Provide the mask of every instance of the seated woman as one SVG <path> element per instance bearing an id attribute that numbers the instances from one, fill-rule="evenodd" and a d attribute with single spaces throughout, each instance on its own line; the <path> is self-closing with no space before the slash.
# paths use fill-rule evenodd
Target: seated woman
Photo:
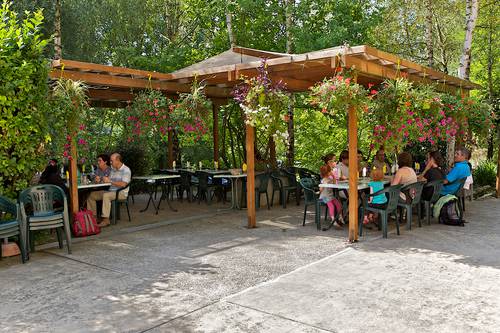
<path id="1" fill-rule="evenodd" d="M 398 155 L 398 164 L 399 168 L 390 184 L 395 185 L 401 184 L 405 185 L 417 182 L 417 177 L 415 172 L 412 167 L 413 163 L 411 154 L 407 152 L 403 152 Z M 400 199 L 405 203 L 407 199 L 405 193 L 400 193 Z"/>
<path id="2" fill-rule="evenodd" d="M 427 158 L 426 166 L 424 170 L 420 176 L 419 175 L 419 180 L 423 180 L 429 182 L 444 179 L 446 174 L 445 169 L 445 162 L 440 152 L 436 150 L 428 153 Z M 429 201 L 433 194 L 433 188 L 424 188 L 422 195 L 422 200 Z"/>
<path id="3" fill-rule="evenodd" d="M 58 161 L 54 159 L 51 159 L 40 177 L 39 184 L 48 184 L 55 185 L 59 187 L 64 190 L 66 196 L 69 196 L 69 191 L 65 183 L 59 174 Z"/>
<path id="4" fill-rule="evenodd" d="M 109 156 L 105 154 L 98 155 L 97 162 L 98 167 L 95 171 L 95 177 L 94 182 L 99 183 L 103 182 L 104 177 L 109 177 L 111 172 L 111 168 L 109 164 L 110 158 L 109 160 Z"/>
<path id="5" fill-rule="evenodd" d="M 343 150 L 340 155 L 340 160 L 338 164 L 336 165 L 336 169 L 338 177 L 341 180 L 347 180 L 349 177 L 349 153 L 347 150 Z"/>

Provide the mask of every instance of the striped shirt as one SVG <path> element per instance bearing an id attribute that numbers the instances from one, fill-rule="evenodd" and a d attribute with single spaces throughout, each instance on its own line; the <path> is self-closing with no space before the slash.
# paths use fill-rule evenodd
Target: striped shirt
<path id="1" fill-rule="evenodd" d="M 121 182 L 130 183 L 131 179 L 131 171 L 125 164 L 121 164 L 123 165 L 117 170 L 113 168 L 111 168 L 110 178 L 111 182 Z M 111 185 L 109 189 L 111 191 L 116 191 L 121 188 L 120 187 Z M 125 194 L 126 195 L 127 195 L 129 189 L 127 189 L 121 192 Z"/>

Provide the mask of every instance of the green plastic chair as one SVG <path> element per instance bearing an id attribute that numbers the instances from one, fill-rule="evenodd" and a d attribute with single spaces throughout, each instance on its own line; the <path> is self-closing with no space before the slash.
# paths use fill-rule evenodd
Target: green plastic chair
<path id="1" fill-rule="evenodd" d="M 21 218 L 20 209 L 19 205 L 4 197 L 0 196 L 0 240 L 5 239 L 12 237 L 17 236 L 17 242 L 21 252 L 21 257 L 22 263 L 25 263 L 28 258 L 26 251 L 25 231 L 25 227 L 23 222 Z M 2 251 L 0 245 L 0 261 L 2 257 Z"/>
<path id="2" fill-rule="evenodd" d="M 201 202 L 202 198 L 205 198 L 208 204 L 210 205 L 213 197 L 215 193 L 216 185 L 211 182 L 211 177 L 209 173 L 202 171 L 196 171 L 195 175 L 198 179 L 198 188 L 197 192 L 198 202 L 199 204 Z"/>
<path id="3" fill-rule="evenodd" d="M 124 199 L 119 199 L 119 193 L 124 190 L 130 187 L 130 183 L 124 187 L 117 190 L 115 199 L 112 202 L 112 224 L 115 225 L 117 224 L 117 220 L 120 219 L 120 207 L 123 203 L 126 206 L 129 223 L 131 220 L 129 208 L 129 196 L 128 196 Z"/>
<path id="4" fill-rule="evenodd" d="M 465 202 L 463 195 L 463 190 L 465 182 L 467 178 L 466 177 L 464 178 L 458 179 L 451 183 L 447 184 L 448 185 L 457 184 L 458 182 L 459 186 L 458 189 L 453 193 L 458 199 L 459 216 L 460 220 L 463 220 L 463 213 L 465 210 L 464 202 Z"/>
<path id="5" fill-rule="evenodd" d="M 26 244 L 30 245 L 30 251 L 35 252 L 33 232 L 39 230 L 56 229 L 59 244 L 59 248 L 63 248 L 62 230 L 65 234 L 68 254 L 71 254 L 71 233 L 69 219 L 69 214 L 66 196 L 64 192 L 60 187 L 53 185 L 37 185 L 22 191 L 19 198 L 21 215 L 26 227 Z M 63 204 L 63 210 L 59 211 L 54 208 L 54 201 L 57 197 L 62 198 Z"/>
<path id="6" fill-rule="evenodd" d="M 421 210 L 419 209 L 421 200 L 422 193 L 424 186 L 425 182 L 414 182 L 416 183 L 407 184 L 401 188 L 401 192 L 405 193 L 408 202 L 403 202 L 399 201 L 397 206 L 401 208 L 406 210 L 407 222 L 408 222 L 407 227 L 408 230 L 411 230 L 412 217 L 413 211 L 413 207 L 417 206 L 418 215 L 418 219 L 419 227 L 421 227 Z M 399 222 L 401 222 L 402 212 L 399 215 Z M 413 196 L 409 195 L 413 193 Z"/>
<path id="7" fill-rule="evenodd" d="M 443 180 L 436 180 L 429 182 L 424 185 L 424 189 L 428 188 L 432 188 L 433 190 L 431 198 L 428 200 L 426 200 L 422 198 L 421 202 L 424 204 L 427 223 L 429 226 L 431 223 L 431 217 L 432 213 L 431 206 L 437 202 L 440 197 L 440 193 L 443 186 Z"/>
<path id="8" fill-rule="evenodd" d="M 403 186 L 401 183 L 400 185 L 396 185 L 387 187 L 383 189 L 372 194 L 367 194 L 364 198 L 362 209 L 362 214 L 364 214 L 364 211 L 369 211 L 380 214 L 382 227 L 383 238 L 387 238 L 388 228 L 388 220 L 389 214 L 394 213 L 397 215 L 397 208 L 399 199 L 399 195 Z M 378 208 L 370 206 L 368 202 L 369 198 L 380 194 L 385 194 L 388 200 L 385 208 Z M 359 219 L 359 235 L 362 236 L 362 230 L 363 224 L 362 219 Z M 397 236 L 400 234 L 399 225 L 399 221 L 396 215 Z"/>
<path id="9" fill-rule="evenodd" d="M 271 201 L 274 202 L 274 192 L 277 190 L 280 194 L 280 199 L 283 208 L 286 208 L 287 201 L 290 193 L 295 191 L 296 200 L 298 206 L 300 203 L 300 187 L 297 181 L 295 174 L 283 169 L 279 171 L 281 172 L 271 174 L 271 177 L 273 181 L 273 190 L 272 197 Z M 288 184 L 284 185 L 281 177 L 288 179 Z"/>
<path id="10" fill-rule="evenodd" d="M 325 220 L 326 222 L 328 211 L 326 205 L 323 201 L 319 199 L 318 195 L 315 189 L 318 184 L 311 178 L 304 178 L 300 180 L 300 185 L 304 192 L 304 207 L 303 226 L 305 226 L 307 211 L 308 206 L 313 205 L 315 209 L 315 223 L 318 230 L 322 230 L 321 219 L 321 207 L 325 206 Z"/>
<path id="11" fill-rule="evenodd" d="M 270 209 L 270 204 L 269 199 L 268 192 L 267 192 L 270 175 L 269 173 L 264 173 L 256 176 L 255 178 L 258 179 L 258 186 L 255 187 L 256 204 L 256 208 L 259 209 L 260 207 L 260 200 L 261 194 L 266 194 L 267 209 Z"/>

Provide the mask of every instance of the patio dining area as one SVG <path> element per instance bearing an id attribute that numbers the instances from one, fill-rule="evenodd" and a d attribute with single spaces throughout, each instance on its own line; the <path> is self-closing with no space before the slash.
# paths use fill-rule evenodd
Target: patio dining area
<path id="1" fill-rule="evenodd" d="M 495 199 L 476 200 L 467 206 L 467 224 L 465 228 L 445 226 L 434 223 L 395 236 L 394 222 L 390 223 L 389 240 L 382 239 L 379 231 L 366 230 L 362 237 L 363 242 L 352 244 L 346 241 L 347 230 L 317 231 L 311 212 L 306 226 L 302 226 L 302 206 L 290 205 L 285 209 L 277 206 L 270 210 L 262 209 L 257 212 L 257 228 L 246 229 L 246 211 L 213 209 L 229 207 L 216 202 L 211 205 L 173 201 L 178 213 L 161 206 L 157 216 L 152 209 L 140 214 L 147 200 L 147 195 L 137 195 L 131 207 L 132 222 L 122 221 L 96 236 L 74 242 L 71 256 L 53 244 L 39 247 L 27 264 L 20 265 L 16 257 L 0 260 L 0 290 L 5 300 L 0 310 L 3 331 L 67 331 L 194 332 L 283 331 L 312 332 L 354 330 L 386 331 L 388 323 L 395 331 L 436 331 L 418 313 L 432 315 L 442 331 L 474 330 L 493 333 L 499 325 L 497 313 L 500 309 L 497 280 L 500 276 L 500 264 L 495 246 L 500 240 L 499 207 Z M 425 292 L 433 295 L 433 302 L 420 295 Z M 397 303 L 410 297 L 414 302 Z M 449 311 L 450 307 L 462 309 L 458 312 Z M 332 317 L 332 311 L 344 315 Z M 395 312 L 393 304 L 401 304 Z M 481 279 L 481 287 L 475 285 Z"/>

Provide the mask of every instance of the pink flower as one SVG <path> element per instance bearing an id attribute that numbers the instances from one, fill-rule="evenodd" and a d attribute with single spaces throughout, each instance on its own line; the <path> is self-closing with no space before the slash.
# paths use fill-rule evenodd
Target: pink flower
<path id="1" fill-rule="evenodd" d="M 81 138 L 78 140 L 78 144 L 81 145 L 85 145 L 87 143 L 84 139 Z"/>
<path id="2" fill-rule="evenodd" d="M 79 127 L 79 130 L 83 131 L 85 129 L 85 125 L 83 124 L 82 123 Z"/>
<path id="3" fill-rule="evenodd" d="M 420 137 L 418 138 L 419 142 L 424 142 L 425 141 L 425 137 Z"/>
<path id="4" fill-rule="evenodd" d="M 370 91 L 371 96 L 372 95 L 373 95 L 377 94 L 377 90 L 373 89 Z"/>
<path id="5" fill-rule="evenodd" d="M 368 83 L 368 89 L 370 89 L 375 85 L 373 83 Z"/>
<path id="6" fill-rule="evenodd" d="M 346 84 L 349 84 L 351 80 L 351 78 L 346 78 L 345 81 Z"/>

